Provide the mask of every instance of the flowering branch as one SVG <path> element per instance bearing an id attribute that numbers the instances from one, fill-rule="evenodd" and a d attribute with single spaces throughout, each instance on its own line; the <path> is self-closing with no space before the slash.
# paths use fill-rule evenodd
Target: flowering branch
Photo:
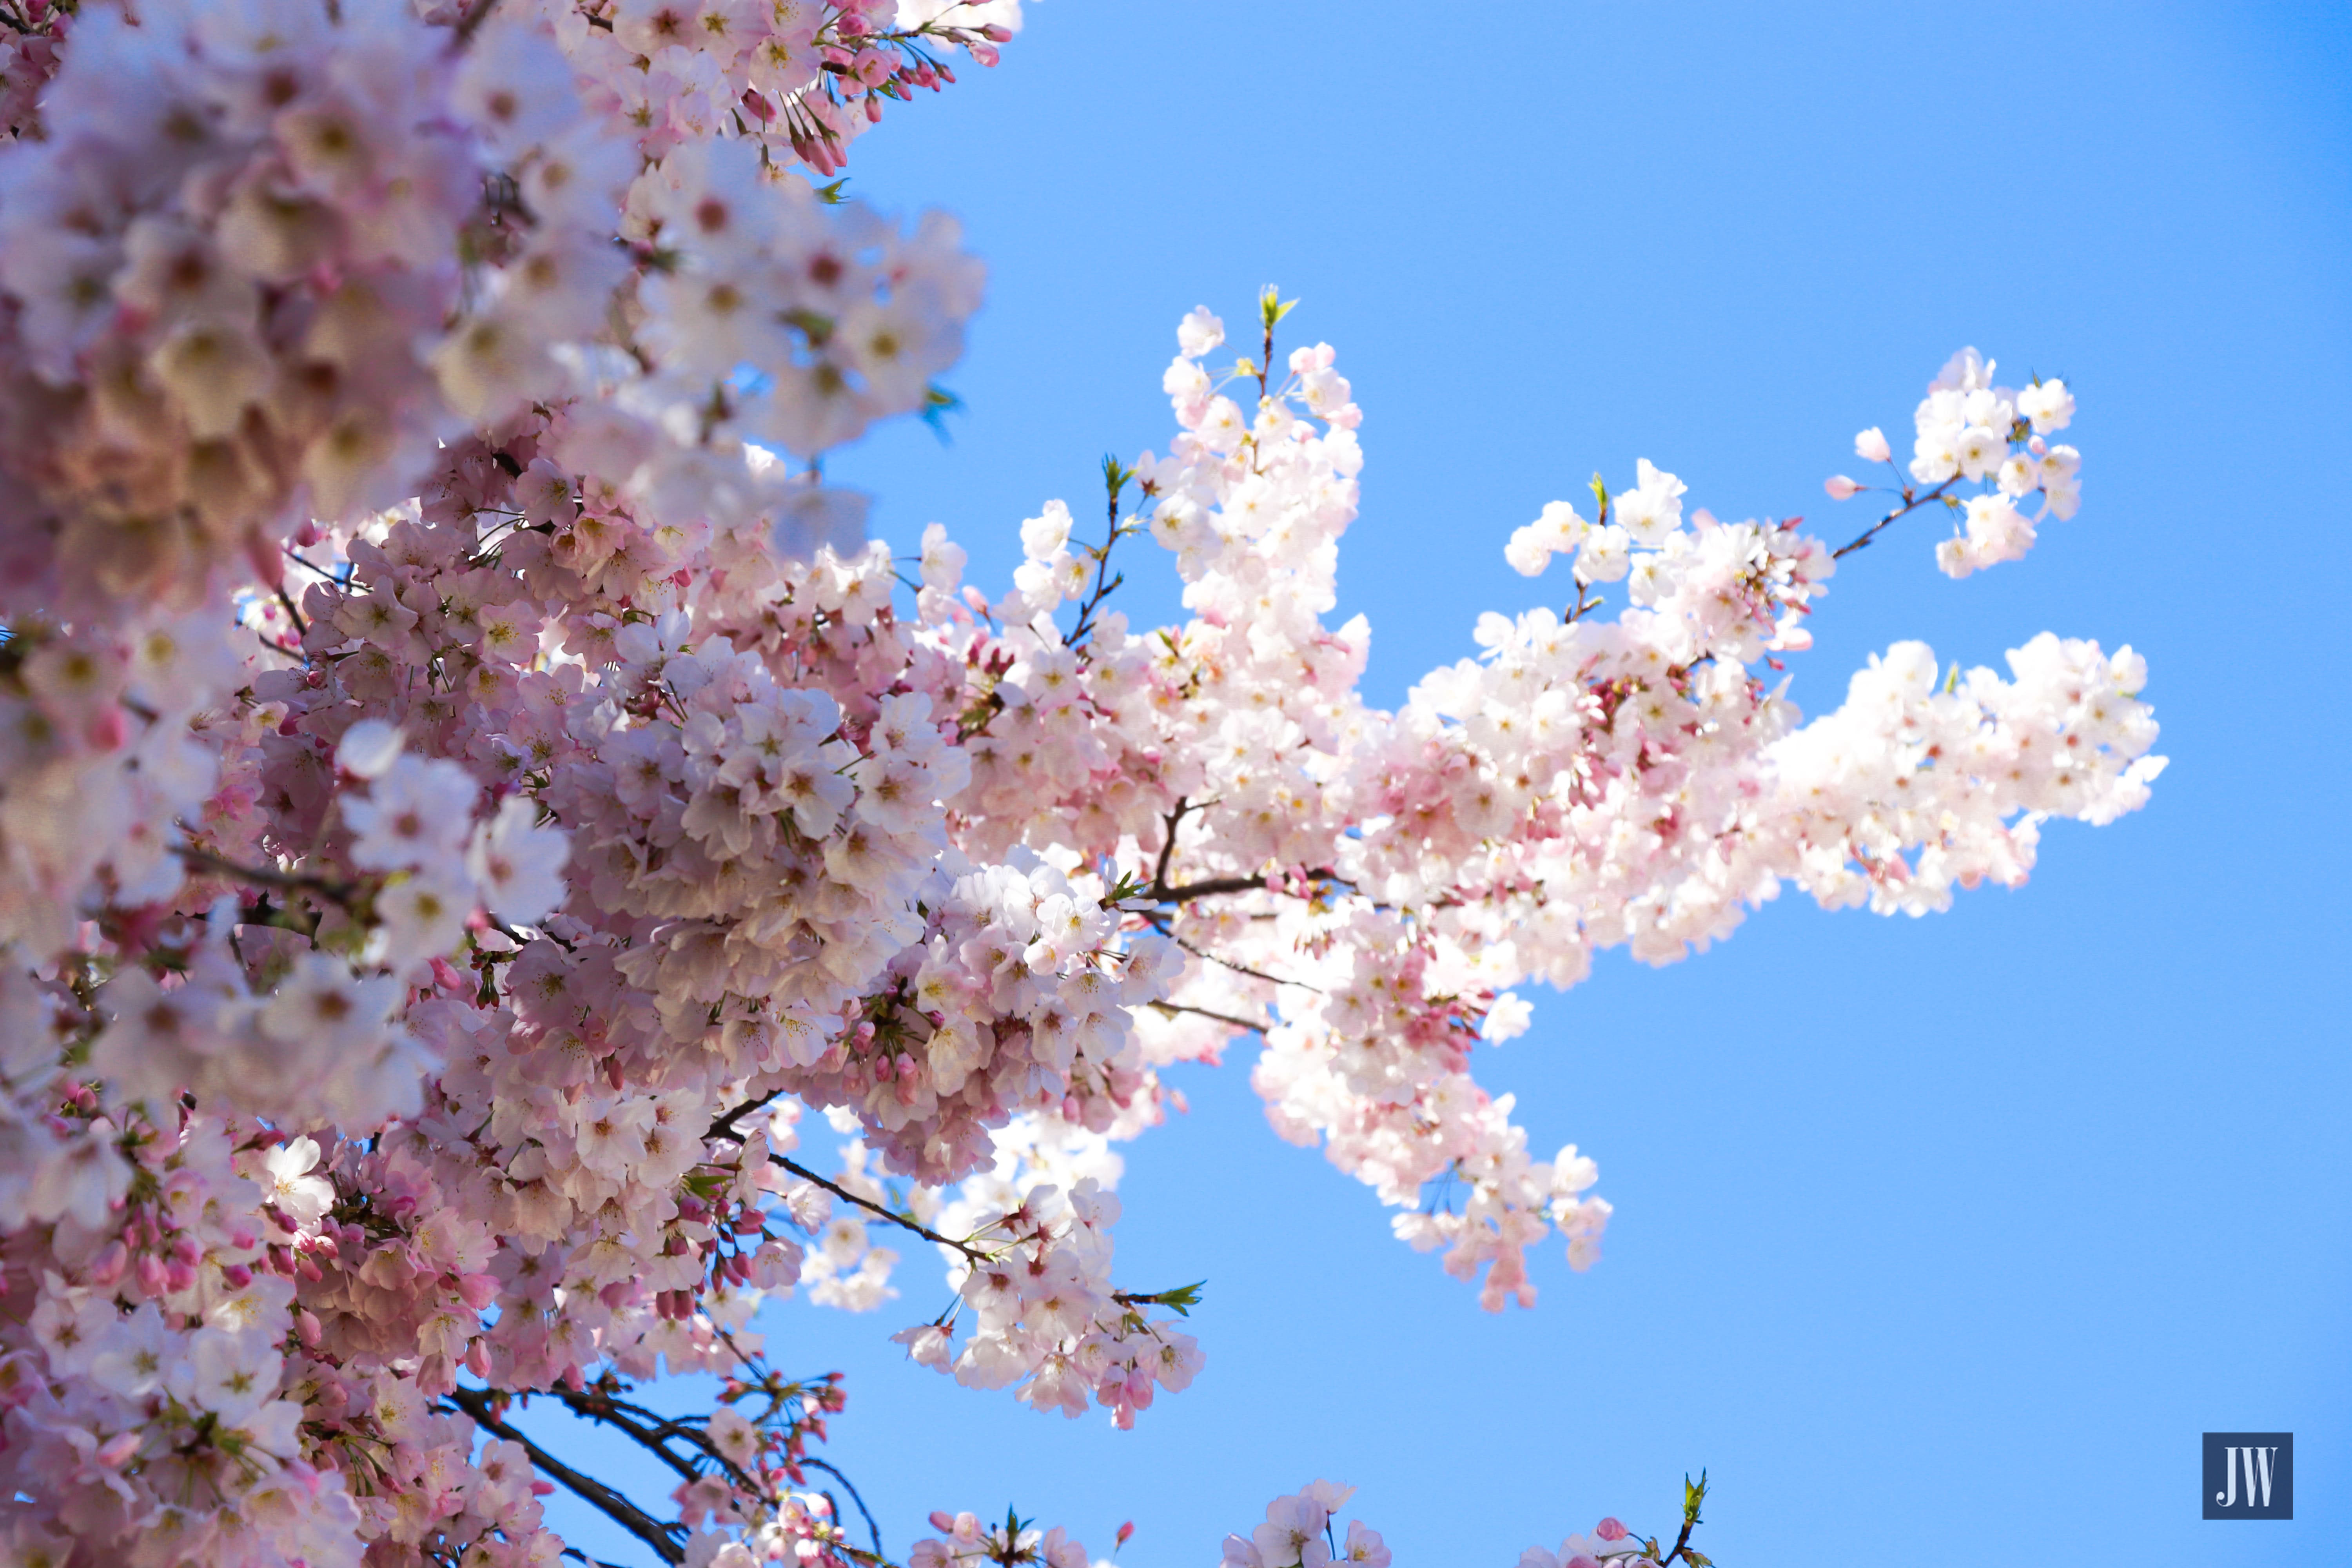
<path id="1" fill-rule="evenodd" d="M 1832 552 L 1832 560 L 1840 559 L 1870 544 L 1878 534 L 1889 525 L 1922 507 L 1941 500 L 1948 507 L 1957 508 L 1959 503 L 1948 494 L 1959 479 L 1956 474 L 1924 492 L 1916 494 L 1909 486 L 1903 486 L 1900 491 L 1904 504 L 1887 514 L 1856 538 Z"/>

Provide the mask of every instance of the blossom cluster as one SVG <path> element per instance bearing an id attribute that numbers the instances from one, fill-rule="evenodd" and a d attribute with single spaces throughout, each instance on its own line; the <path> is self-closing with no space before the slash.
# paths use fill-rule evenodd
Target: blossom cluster
<path id="1" fill-rule="evenodd" d="M 328 515 L 396 500 L 439 441 L 558 384 L 550 344 L 594 331 L 603 300 L 578 291 L 543 297 L 524 312 L 532 255 L 590 251 L 612 194 L 582 181 L 567 192 L 530 186 L 529 229 L 486 176 L 501 163 L 536 159 L 579 118 L 576 109 L 503 125 L 478 111 L 475 72 L 406 7 L 373 0 L 337 8 L 255 5 L 94 9 L 79 19 L 42 104 L 48 133 L 0 157 L 0 287 L 13 305 L 0 343 L 5 384 L 9 603 L 95 612 L 139 600 L 201 604 L 218 563 L 242 554 L 265 568 L 292 506 Z M 462 265 L 467 252 L 490 261 L 493 232 L 519 268 Z"/>
<path id="2" fill-rule="evenodd" d="M 954 82 L 951 57 L 961 54 L 986 67 L 1021 25 L 1021 0 L 776 0 L 754 5 L 719 0 L 538 0 L 532 8 L 562 44 L 591 101 L 647 155 L 658 159 L 674 147 L 731 133 L 757 143 L 765 158 L 793 160 L 826 175 L 845 167 L 848 143 L 880 121 L 887 103 Z"/>
<path id="3" fill-rule="evenodd" d="M 404 5 L 179 2 L 82 19 L 41 100 L 49 132 L 0 158 L 0 505 L 8 509 L 0 586 L 9 605 L 102 615 L 149 601 L 193 609 L 240 568 L 271 579 L 278 543 L 311 518 L 343 521 L 410 496 L 451 441 L 550 399 L 591 398 L 610 477 L 709 508 L 712 459 L 739 458 L 747 435 L 805 457 L 854 437 L 876 417 L 923 408 L 978 300 L 978 268 L 936 214 L 908 235 L 857 204 L 829 206 L 800 177 L 765 164 L 750 140 L 691 141 L 649 164 L 593 111 L 546 22 L 500 15 L 465 48 Z"/>
<path id="4" fill-rule="evenodd" d="M 1969 347 L 1955 354 L 1932 383 L 1915 413 L 1916 440 L 1907 473 L 1925 494 L 1899 486 L 1906 510 L 1932 498 L 1962 514 L 1961 531 L 1937 546 L 1938 566 L 1954 578 L 2023 555 L 2035 543 L 2037 525 L 2047 518 L 2071 519 L 2080 505 L 2080 454 L 2074 447 L 2046 440 L 2071 424 L 2076 403 L 2062 379 L 2037 379 L 2021 391 L 1993 384 L 1994 364 Z M 1855 454 L 1870 462 L 1893 464 L 1893 452 L 1883 431 L 1874 426 L 1856 436 Z M 1841 474 L 1825 482 L 1828 494 L 1841 501 L 1870 488 Z M 1988 487 L 1964 499 L 1952 489 L 1960 480 Z M 2018 507 L 2038 492 L 2042 500 L 2031 518 Z"/>

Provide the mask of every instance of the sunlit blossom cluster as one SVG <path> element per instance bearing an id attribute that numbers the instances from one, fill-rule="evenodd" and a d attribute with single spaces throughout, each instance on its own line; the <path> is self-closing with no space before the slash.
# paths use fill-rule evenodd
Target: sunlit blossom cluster
<path id="1" fill-rule="evenodd" d="M 2071 425 L 2076 403 L 2062 379 L 2036 379 L 2021 391 L 1992 384 L 1996 365 L 1969 347 L 1952 356 L 1915 411 L 1916 440 L 1907 472 L 1916 488 L 1897 486 L 1907 509 L 1926 500 L 1938 500 L 1960 516 L 1959 531 L 1937 545 L 1937 563 L 1956 579 L 1990 565 L 2021 558 L 2035 543 L 2037 526 L 2047 518 L 2070 519 L 2080 505 L 2080 452 L 2046 438 Z M 1856 436 L 1855 454 L 1869 462 L 1894 465 L 1893 452 L 1884 432 L 1874 426 Z M 1831 498 L 1843 500 L 1874 488 L 1840 474 L 1825 482 Z M 2039 494 L 2040 500 L 2031 517 L 2020 509 Z M 1964 482 L 1980 487 L 1973 494 L 1955 488 Z"/>

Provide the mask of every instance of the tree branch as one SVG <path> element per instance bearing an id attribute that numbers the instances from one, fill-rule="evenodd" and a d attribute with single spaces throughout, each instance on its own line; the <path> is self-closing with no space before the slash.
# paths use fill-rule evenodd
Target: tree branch
<path id="1" fill-rule="evenodd" d="M 489 1391 L 457 1388 L 445 1396 L 447 1402 L 499 1437 L 521 1445 L 534 1466 L 646 1543 L 667 1564 L 683 1564 L 684 1553 L 671 1531 L 685 1532 L 682 1526 L 661 1524 L 612 1487 L 571 1468 L 494 1413 L 494 1396 Z"/>
<path id="2" fill-rule="evenodd" d="M 268 888 L 312 892 L 347 908 L 358 892 L 354 886 L 314 874 L 281 871 L 272 868 L 248 867 L 192 846 L 176 847 L 174 853 L 188 867 Z"/>
<path id="3" fill-rule="evenodd" d="M 1189 808 L 1186 797 L 1178 796 L 1172 810 L 1163 818 L 1166 827 L 1163 844 L 1155 865 L 1152 886 L 1156 889 L 1167 887 L 1167 877 L 1176 843 L 1177 832 L 1181 820 Z"/>

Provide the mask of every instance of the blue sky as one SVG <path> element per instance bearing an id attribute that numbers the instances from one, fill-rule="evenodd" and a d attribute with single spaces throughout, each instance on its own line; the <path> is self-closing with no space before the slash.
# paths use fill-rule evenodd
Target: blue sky
<path id="1" fill-rule="evenodd" d="M 1915 519 L 1840 571 L 1790 694 L 1823 711 L 1866 654 L 1906 636 L 1977 664 L 2046 628 L 2143 649 L 2170 766 L 2148 810 L 2105 829 L 2053 826 L 2032 883 L 1917 922 L 1776 902 L 1717 951 L 1658 972 L 1612 955 L 1478 1070 L 1518 1096 L 1538 1148 L 1580 1142 L 1617 1207 L 1602 1263 L 1579 1278 L 1548 1247 L 1536 1310 L 1499 1318 L 1397 1242 L 1370 1193 L 1265 1129 L 1239 1049 L 1223 1070 L 1179 1073 L 1193 1110 L 1129 1150 L 1120 1274 L 1146 1286 L 1207 1278 L 1204 1375 L 1128 1432 L 1027 1412 L 903 1363 L 884 1336 L 940 1300 L 928 1257 L 901 1265 L 902 1300 L 865 1319 L 786 1307 L 765 1325 L 787 1369 L 851 1373 L 833 1445 L 902 1554 L 929 1508 L 1021 1510 L 1071 1526 L 1100 1554 L 1122 1519 L 1139 1523 L 1123 1563 L 1202 1564 L 1277 1491 L 1342 1479 L 1406 1564 L 1504 1564 L 1609 1512 L 1664 1531 L 1686 1469 L 1716 1483 L 1701 1545 L 1729 1568 L 1854 1555 L 1939 1566 L 2007 1556 L 2157 1565 L 2352 1561 L 2352 1070 L 2347 1065 L 2342 651 L 2347 528 L 2335 489 L 2352 463 L 2352 14 L 2335 6 L 2075 5 L 2041 9 L 1609 3 L 1541 6 L 1044 0 L 1000 68 L 908 109 L 856 148 L 851 189 L 888 208 L 950 207 L 992 268 L 990 302 L 950 384 L 967 402 L 944 447 L 919 426 L 877 436 L 833 471 L 877 493 L 875 531 L 904 546 L 942 520 L 997 586 L 1018 557 L 1016 524 L 1051 496 L 1087 499 L 1101 454 L 1166 447 L 1160 374 L 1182 311 L 1202 301 L 1236 320 L 1268 279 L 1305 300 L 1290 326 L 1333 343 L 1366 411 L 1362 515 L 1344 543 L 1340 608 L 1374 625 L 1368 695 L 1389 705 L 1427 668 L 1467 655 L 1476 614 L 1537 602 L 1500 555 L 1507 532 L 1600 468 L 1617 485 L 1647 456 L 1723 517 L 1804 512 L 1839 539 L 1868 520 L 1821 494 L 1864 425 L 1903 431 L 1924 381 L 1962 343 L 2075 388 L 2085 504 L 2021 563 L 1955 584 L 1933 570 L 1934 520 Z M 2198 1519 L 2198 1436 L 2208 1428 L 2297 1434 L 2297 1521 L 2229 1525 Z M 1156 560 L 1129 584 L 1138 620 L 1173 615 L 1173 581 Z"/>

